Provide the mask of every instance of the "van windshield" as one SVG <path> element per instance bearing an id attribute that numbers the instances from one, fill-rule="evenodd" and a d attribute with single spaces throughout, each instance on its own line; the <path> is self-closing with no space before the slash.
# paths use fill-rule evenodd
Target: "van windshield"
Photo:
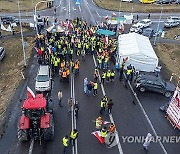
<path id="1" fill-rule="evenodd" d="M 38 75 L 37 77 L 37 81 L 40 82 L 45 82 L 49 81 L 49 79 L 48 75 Z"/>

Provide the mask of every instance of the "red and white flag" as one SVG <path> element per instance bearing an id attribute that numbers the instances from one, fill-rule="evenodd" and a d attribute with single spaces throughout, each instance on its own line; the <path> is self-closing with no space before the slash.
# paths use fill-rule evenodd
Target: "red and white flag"
<path id="1" fill-rule="evenodd" d="M 108 20 L 109 19 L 108 14 L 105 18 L 105 20 Z"/>
<path id="2" fill-rule="evenodd" d="M 35 95 L 33 91 L 27 86 L 27 97 L 30 98 L 35 98 Z"/>
<path id="3" fill-rule="evenodd" d="M 116 13 L 113 12 L 112 15 L 114 18 L 116 15 Z"/>
<path id="4" fill-rule="evenodd" d="M 101 136 L 100 131 L 97 131 L 90 133 L 93 134 L 100 142 L 101 143 L 103 144 L 105 142 L 103 137 Z"/>

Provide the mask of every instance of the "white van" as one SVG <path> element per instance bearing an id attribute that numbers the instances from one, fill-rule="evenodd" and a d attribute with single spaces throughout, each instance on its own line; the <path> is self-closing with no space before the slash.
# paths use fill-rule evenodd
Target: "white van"
<path id="1" fill-rule="evenodd" d="M 180 22 L 180 17 L 176 16 L 171 16 L 167 18 L 167 20 L 171 20 L 172 21 L 173 20 L 179 22 Z"/>
<path id="2" fill-rule="evenodd" d="M 40 65 L 40 68 L 39 66 L 37 77 L 36 76 L 35 90 L 39 92 L 50 91 L 51 91 L 51 79 L 52 81 L 51 75 L 51 71 L 49 65 Z"/>

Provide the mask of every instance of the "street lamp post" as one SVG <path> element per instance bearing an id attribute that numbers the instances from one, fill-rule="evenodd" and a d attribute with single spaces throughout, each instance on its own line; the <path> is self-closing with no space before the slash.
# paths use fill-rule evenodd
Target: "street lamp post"
<path id="1" fill-rule="evenodd" d="M 27 64 L 26 61 L 26 56 L 25 47 L 23 33 L 21 21 L 21 17 L 20 10 L 19 0 L 18 1 L 18 8 L 19 16 L 19 20 L 21 32 L 22 46 L 23 50 L 24 64 L 25 68 Z"/>
<path id="2" fill-rule="evenodd" d="M 43 3 L 52 2 L 54 0 L 49 0 L 45 1 L 43 0 L 41 1 L 36 3 L 34 11 L 35 11 L 34 14 L 35 12 L 34 17 L 35 25 L 37 34 L 38 34 L 37 23 L 37 17 L 36 19 L 37 13 L 37 8 L 38 4 Z"/>
<path id="3" fill-rule="evenodd" d="M 159 19 L 157 28 L 155 37 L 153 45 L 156 45 L 157 35 L 158 35 L 160 23 L 162 15 L 163 9 L 162 3 L 161 5 L 161 11 Z"/>

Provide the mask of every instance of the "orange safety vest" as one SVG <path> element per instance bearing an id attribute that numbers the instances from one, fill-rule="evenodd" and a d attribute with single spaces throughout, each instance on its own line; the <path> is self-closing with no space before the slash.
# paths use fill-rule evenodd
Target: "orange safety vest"
<path id="1" fill-rule="evenodd" d="M 115 126 L 114 125 L 110 125 L 109 130 L 110 132 L 114 132 L 115 130 Z"/>
<path id="2" fill-rule="evenodd" d="M 65 72 L 63 72 L 62 75 L 63 78 L 66 78 L 67 77 L 67 73 Z"/>
<path id="3" fill-rule="evenodd" d="M 69 75 L 70 74 L 70 70 L 68 68 L 66 71 L 67 75 Z"/>
<path id="4" fill-rule="evenodd" d="M 79 68 L 79 64 L 77 63 L 75 63 L 75 67 L 73 68 L 78 69 Z"/>
<path id="5" fill-rule="evenodd" d="M 63 61 L 61 64 L 61 68 L 64 68 L 65 64 Z"/>

